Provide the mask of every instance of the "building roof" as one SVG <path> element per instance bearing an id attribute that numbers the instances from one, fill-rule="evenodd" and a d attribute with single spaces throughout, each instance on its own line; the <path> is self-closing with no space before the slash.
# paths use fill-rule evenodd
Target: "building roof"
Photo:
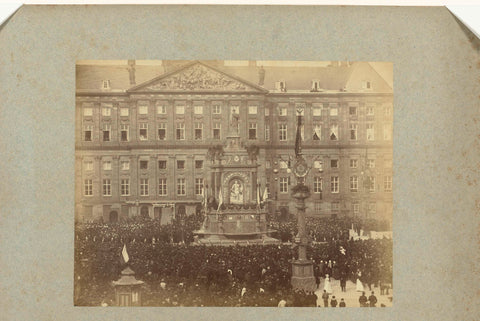
<path id="1" fill-rule="evenodd" d="M 369 81 L 372 85 L 372 89 L 367 92 L 384 93 L 393 93 L 392 86 L 367 62 L 336 62 L 329 64 L 308 66 L 302 65 L 296 66 L 292 64 L 286 65 L 264 64 L 253 62 L 242 65 L 230 65 L 220 61 L 197 61 L 197 63 L 211 68 L 215 71 L 227 75 L 236 80 L 243 81 L 248 85 L 273 92 L 278 92 L 274 84 L 279 81 L 285 81 L 287 92 L 310 92 L 313 80 L 319 81 L 319 86 L 322 91 L 337 91 L 360 92 L 365 91 L 361 82 Z M 131 85 L 127 63 L 116 65 L 103 65 L 99 64 L 91 65 L 77 64 L 76 69 L 77 91 L 83 92 L 88 91 L 101 91 L 102 80 L 109 80 L 112 92 L 124 92 L 129 89 L 138 88 L 142 84 L 174 74 L 192 66 L 196 62 L 188 61 L 162 61 L 162 64 L 139 64 L 135 65 L 135 85 Z M 265 71 L 264 84 L 259 87 L 259 72 L 262 67 Z"/>

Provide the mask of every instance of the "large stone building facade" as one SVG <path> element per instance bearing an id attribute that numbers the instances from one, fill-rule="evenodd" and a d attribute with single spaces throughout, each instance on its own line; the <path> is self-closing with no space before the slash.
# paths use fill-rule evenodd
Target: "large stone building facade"
<path id="1" fill-rule="evenodd" d="M 290 189 L 296 184 L 290 167 L 293 163 L 298 107 L 303 107 L 302 151 L 311 168 L 306 182 L 313 194 L 307 201 L 307 216 L 352 216 L 392 220 L 392 159 L 393 91 L 391 85 L 368 63 L 333 62 L 327 66 L 309 67 L 281 66 L 248 62 L 244 65 L 231 66 L 226 62 L 170 62 L 149 66 L 130 61 L 124 66 L 77 65 L 75 171 L 76 193 L 76 219 L 80 221 L 117 221 L 141 215 L 168 222 L 174 215 L 190 214 L 202 209 L 204 194 L 218 198 L 221 182 L 216 182 L 210 154 L 214 150 L 221 150 L 233 125 L 238 130 L 242 146 L 254 152 L 259 165 L 256 186 L 263 196 L 267 188 L 269 211 L 282 215 L 295 211 Z"/>

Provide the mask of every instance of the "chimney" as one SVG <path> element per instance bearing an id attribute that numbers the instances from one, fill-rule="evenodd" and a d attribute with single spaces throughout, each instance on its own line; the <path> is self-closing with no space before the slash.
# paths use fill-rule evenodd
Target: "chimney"
<path id="1" fill-rule="evenodd" d="M 136 84 L 135 79 L 135 60 L 128 60 L 128 67 L 127 69 L 129 73 L 130 85 L 134 85 Z"/>
<path id="2" fill-rule="evenodd" d="M 265 71 L 262 65 L 259 70 L 259 78 L 258 85 L 263 86 L 264 84 L 265 75 Z"/>

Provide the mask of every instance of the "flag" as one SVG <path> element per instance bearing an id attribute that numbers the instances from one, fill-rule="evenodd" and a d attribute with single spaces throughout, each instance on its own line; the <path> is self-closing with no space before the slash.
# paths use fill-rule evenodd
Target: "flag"
<path id="1" fill-rule="evenodd" d="M 219 201 L 217 211 L 218 212 L 220 208 L 223 203 L 223 200 L 222 189 L 220 186 L 219 197 Z"/>
<path id="2" fill-rule="evenodd" d="M 125 243 L 122 251 L 122 257 L 125 263 L 128 263 L 129 260 L 129 256 L 127 252 L 126 246 Z"/>
<path id="3" fill-rule="evenodd" d="M 301 116 L 298 116 L 297 128 L 295 144 L 295 155 L 298 157 L 300 155 L 301 151 Z"/>

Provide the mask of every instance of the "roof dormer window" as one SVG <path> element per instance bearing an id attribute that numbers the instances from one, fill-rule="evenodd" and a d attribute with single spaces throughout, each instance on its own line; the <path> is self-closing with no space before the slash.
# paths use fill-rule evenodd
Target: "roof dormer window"
<path id="1" fill-rule="evenodd" d="M 280 80 L 282 81 L 277 81 L 275 84 L 275 88 L 276 90 L 281 92 L 285 92 L 287 91 L 286 88 L 286 84 L 285 80 Z"/>
<path id="2" fill-rule="evenodd" d="M 312 79 L 312 86 L 310 91 L 312 92 L 316 92 L 320 91 L 320 83 L 318 79 L 314 79 L 313 81 Z"/>
<path id="3" fill-rule="evenodd" d="M 370 81 L 363 81 L 362 84 L 362 89 L 367 90 L 368 90 L 372 89 L 372 85 Z"/>
<path id="4" fill-rule="evenodd" d="M 102 90 L 110 90 L 111 88 L 110 84 L 110 80 L 103 80 L 102 83 Z"/>

